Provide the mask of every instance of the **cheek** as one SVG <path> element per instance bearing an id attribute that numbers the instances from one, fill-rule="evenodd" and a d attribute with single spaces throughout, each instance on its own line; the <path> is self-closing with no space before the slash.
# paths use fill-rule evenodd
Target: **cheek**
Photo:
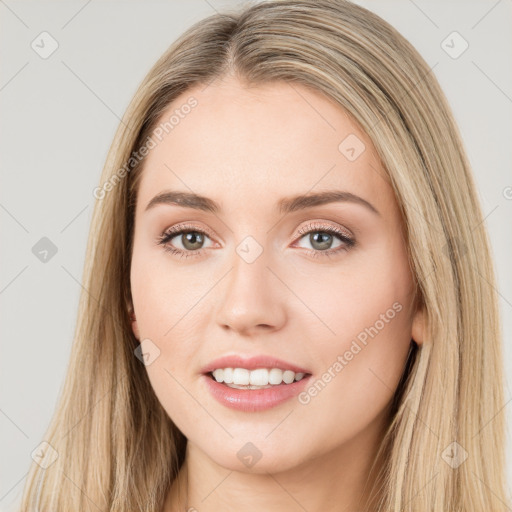
<path id="1" fill-rule="evenodd" d="M 354 434 L 365 427 L 385 409 L 394 394 L 402 374 L 411 343 L 412 305 L 412 280 L 405 249 L 398 238 L 389 237 L 389 243 L 377 243 L 372 250 L 362 251 L 341 269 L 305 283 L 297 293 L 308 297 L 308 304 L 321 320 L 313 322 L 317 336 L 311 330 L 309 337 L 314 340 L 314 355 L 321 373 L 306 391 L 301 400 L 313 422 L 312 428 L 325 429 L 325 422 L 330 424 L 331 428 L 346 435 Z M 332 411 L 329 415 L 321 414 L 326 410 Z"/>
<path id="2" fill-rule="evenodd" d="M 181 366 L 181 361 L 177 361 L 175 356 L 177 351 L 172 349 L 169 345 L 164 345 L 161 356 L 148 366 L 146 368 L 151 385 L 158 400 L 168 415 L 182 432 L 189 432 L 192 425 L 204 423 L 204 414 L 201 408 L 197 407 L 192 393 L 193 389 L 190 382 L 186 380 L 185 376 L 186 370 L 178 371 Z"/>
<path id="3" fill-rule="evenodd" d="M 205 343 L 202 326 L 212 306 L 211 299 L 213 294 L 209 293 L 213 284 L 222 276 L 223 269 L 217 269 L 219 277 L 215 277 L 216 270 L 207 265 L 180 264 L 178 260 L 173 260 L 162 248 L 155 248 L 141 242 L 135 241 L 130 275 L 132 296 L 141 340 L 148 339 L 158 348 L 159 356 L 146 368 L 152 386 L 161 404 L 180 429 L 186 426 L 180 424 L 180 419 L 186 418 L 187 422 L 205 421 L 197 407 L 192 406 L 194 400 L 189 393 L 194 394 L 200 365 L 198 360 L 199 348 Z"/>
<path id="4" fill-rule="evenodd" d="M 337 336 L 325 337 L 315 345 L 315 352 L 322 362 L 315 366 L 322 368 L 298 398 L 302 408 L 298 414 L 308 417 L 308 429 L 312 438 L 324 438 L 328 432 L 333 446 L 347 442 L 366 431 L 370 425 L 385 421 L 384 416 L 400 381 L 410 346 L 410 320 L 407 314 L 407 307 L 389 297 L 385 293 L 380 296 L 374 293 L 368 297 L 362 308 L 347 301 L 341 303 L 337 317 L 332 317 L 332 324 Z"/>
<path id="5" fill-rule="evenodd" d="M 164 344 L 164 349 L 177 336 L 183 336 L 183 331 L 191 313 L 195 311 L 211 280 L 211 276 L 204 272 L 182 268 L 167 255 L 162 248 L 147 248 L 142 243 L 135 247 L 132 258 L 131 275 L 131 291 L 141 337 L 158 340 Z M 189 330 L 187 334 L 189 338 L 194 333 Z"/>
<path id="6" fill-rule="evenodd" d="M 363 321 L 357 329 L 352 327 L 339 336 L 329 345 L 324 343 L 321 348 L 324 365 L 322 373 L 316 376 L 298 399 L 305 409 L 304 413 L 311 419 L 310 428 L 319 435 L 326 431 L 332 432 L 338 442 L 347 441 L 373 423 L 386 409 L 393 397 L 403 372 L 410 345 L 410 324 L 405 312 L 407 308 L 400 309 L 399 303 L 394 303 L 396 309 L 384 309 L 384 321 L 376 315 L 377 319 L 367 323 Z M 353 327 L 355 318 L 351 318 L 349 324 Z"/>
<path id="7" fill-rule="evenodd" d="M 195 423 L 205 423 L 200 408 L 192 406 L 193 398 L 189 393 L 192 389 L 191 376 L 197 369 L 196 348 L 189 320 L 194 304 L 197 300 L 196 294 L 187 292 L 195 286 L 182 274 L 171 272 L 169 265 L 163 265 L 141 253 L 134 252 L 131 273 L 131 289 L 141 340 L 158 353 L 157 357 L 145 367 L 153 390 L 163 408 L 179 429 L 187 433 Z"/>
<path id="8" fill-rule="evenodd" d="M 332 362 L 332 357 L 349 349 L 352 341 L 358 339 L 362 346 L 372 338 L 383 340 L 381 344 L 387 350 L 393 351 L 395 346 L 407 345 L 410 341 L 412 290 L 412 278 L 405 249 L 398 236 L 379 239 L 374 245 L 349 255 L 337 265 L 321 269 L 297 279 L 300 272 L 294 267 L 287 276 L 288 282 L 293 282 L 293 289 L 299 297 L 303 298 L 309 310 L 315 313 L 315 319 L 307 315 L 310 322 L 299 320 L 310 333 L 309 338 L 315 340 L 315 348 L 318 354 L 323 354 L 322 363 L 325 365 Z"/>

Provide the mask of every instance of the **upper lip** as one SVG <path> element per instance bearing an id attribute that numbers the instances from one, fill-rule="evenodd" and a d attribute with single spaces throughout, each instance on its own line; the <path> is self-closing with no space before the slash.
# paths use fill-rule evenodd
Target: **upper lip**
<path id="1" fill-rule="evenodd" d="M 296 365 L 274 357 L 266 355 L 261 355 L 246 357 L 239 355 L 228 355 L 215 359 L 201 369 L 202 374 L 206 374 L 215 370 L 215 369 L 232 368 L 244 368 L 250 370 L 261 368 L 279 368 L 283 370 L 290 370 L 296 373 L 311 373 L 308 370 Z"/>

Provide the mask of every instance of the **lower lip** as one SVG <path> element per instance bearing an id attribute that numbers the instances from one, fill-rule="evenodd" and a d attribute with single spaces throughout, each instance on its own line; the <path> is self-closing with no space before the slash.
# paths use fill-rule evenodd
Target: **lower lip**
<path id="1" fill-rule="evenodd" d="M 211 375 L 202 375 L 206 382 L 206 386 L 215 399 L 223 405 L 230 408 L 247 412 L 255 412 L 269 409 L 277 406 L 287 401 L 300 393 L 305 387 L 311 376 L 303 377 L 300 381 L 296 381 L 290 384 L 283 384 L 269 388 L 257 389 L 240 389 L 232 388 L 211 378 Z"/>

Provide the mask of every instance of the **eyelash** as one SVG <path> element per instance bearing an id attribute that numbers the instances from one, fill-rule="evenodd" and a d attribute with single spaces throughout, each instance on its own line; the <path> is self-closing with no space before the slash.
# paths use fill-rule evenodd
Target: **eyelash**
<path id="1" fill-rule="evenodd" d="M 331 257 L 343 251 L 347 251 L 353 247 L 356 242 L 343 231 L 333 226 L 326 226 L 316 223 L 312 223 L 298 230 L 299 239 L 303 238 L 304 236 L 313 232 L 318 232 L 325 233 L 337 236 L 343 244 L 336 248 L 324 251 L 312 249 L 307 249 L 307 254 L 315 258 L 322 257 Z M 193 232 L 212 238 L 209 232 L 197 228 L 191 225 L 186 225 L 180 224 L 169 229 L 162 233 L 157 240 L 157 245 L 162 245 L 164 250 L 176 256 L 187 258 L 201 255 L 205 249 L 193 250 L 185 251 L 169 245 L 170 240 L 181 234 Z"/>

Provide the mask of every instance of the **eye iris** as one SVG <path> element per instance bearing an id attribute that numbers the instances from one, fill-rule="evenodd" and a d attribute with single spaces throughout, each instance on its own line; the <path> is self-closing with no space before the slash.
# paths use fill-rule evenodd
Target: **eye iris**
<path id="1" fill-rule="evenodd" d="M 195 250 L 200 249 L 200 246 L 204 242 L 202 234 L 194 231 L 182 234 L 182 240 L 183 246 L 187 249 L 191 250 Z M 194 245 L 199 245 L 198 247 Z"/>
<path id="2" fill-rule="evenodd" d="M 325 232 L 318 231 L 310 234 L 310 241 L 312 246 L 319 250 L 325 249 L 329 249 L 332 244 L 332 235 Z"/>

